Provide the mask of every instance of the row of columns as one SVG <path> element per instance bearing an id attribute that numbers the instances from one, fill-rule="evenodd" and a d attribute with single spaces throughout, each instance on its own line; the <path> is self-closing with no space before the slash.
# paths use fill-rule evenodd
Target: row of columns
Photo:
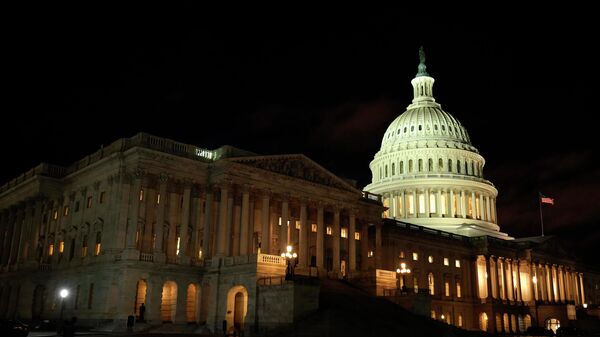
<path id="1" fill-rule="evenodd" d="M 30 199 L 7 209 L 0 211 L 0 265 L 4 267 L 21 263 L 31 260 L 35 260 L 36 254 L 36 249 L 38 246 L 41 218 L 44 204 L 42 199 Z"/>
<path id="2" fill-rule="evenodd" d="M 500 257 L 488 257 L 485 262 L 485 279 L 479 274 L 479 282 L 485 282 L 487 287 L 487 297 L 513 301 L 525 301 L 538 300 L 553 303 L 566 303 L 566 301 L 574 301 L 577 306 L 585 303 L 585 295 L 583 289 L 583 274 L 569 269 L 563 266 L 531 263 L 525 260 L 513 260 Z"/>
<path id="3" fill-rule="evenodd" d="M 489 222 L 496 223 L 496 211 L 495 198 L 480 193 L 476 195 L 475 191 L 446 189 L 416 189 L 412 190 L 406 190 L 384 193 L 384 205 L 389 208 L 385 217 L 393 218 L 441 217 L 444 216 L 453 218 L 456 217 L 480 219 Z M 422 208 L 425 212 L 420 212 Z M 432 212 L 432 205 L 434 209 Z"/>
<path id="4" fill-rule="evenodd" d="M 465 160 L 460 166 L 461 160 L 453 161 L 450 159 L 442 159 L 442 165 L 440 165 L 440 158 L 435 159 L 431 158 L 426 160 L 422 159 L 408 160 L 405 167 L 405 161 L 400 161 L 397 166 L 396 163 L 382 164 L 379 165 L 379 179 L 380 181 L 394 176 L 407 174 L 424 173 L 455 173 L 474 176 L 481 177 L 482 168 L 481 164 L 477 162 L 475 166 L 471 164 L 475 162 Z M 452 164 L 456 162 L 456 166 Z M 374 173 L 372 177 L 376 177 Z"/>

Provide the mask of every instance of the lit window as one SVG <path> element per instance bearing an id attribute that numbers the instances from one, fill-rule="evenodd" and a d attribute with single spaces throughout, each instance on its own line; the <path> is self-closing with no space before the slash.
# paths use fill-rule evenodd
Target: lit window
<path id="1" fill-rule="evenodd" d="M 176 248 L 176 255 L 179 256 L 180 252 L 180 238 L 178 235 L 177 239 Z"/>
<path id="2" fill-rule="evenodd" d="M 429 263 L 433 263 L 434 259 L 433 260 L 433 256 L 428 256 L 428 261 Z"/>
<path id="3" fill-rule="evenodd" d="M 60 241 L 59 244 L 59 252 L 61 255 L 64 251 L 64 241 Z"/>
<path id="4" fill-rule="evenodd" d="M 87 208 L 91 208 L 92 206 L 92 198 L 91 196 L 87 198 Z"/>
<path id="5" fill-rule="evenodd" d="M 278 225 L 281 226 L 282 222 L 282 221 L 281 217 L 278 217 Z"/>
<path id="6" fill-rule="evenodd" d="M 444 285 L 445 291 L 445 296 L 449 297 L 450 295 L 450 285 L 448 281 L 446 281 Z"/>
<path id="7" fill-rule="evenodd" d="M 455 266 L 456 268 L 460 268 L 461 267 L 460 262 L 461 261 L 457 259 L 456 261 L 455 259 Z"/>
<path id="8" fill-rule="evenodd" d="M 369 251 L 368 253 L 368 257 L 372 257 L 373 255 L 373 251 Z"/>
<path id="9" fill-rule="evenodd" d="M 70 210 L 69 206 L 64 206 L 63 213 L 64 216 L 68 216 Z"/>
<path id="10" fill-rule="evenodd" d="M 404 251 L 400 251 L 399 258 L 403 258 L 401 259 L 405 258 L 405 254 Z"/>
<path id="11" fill-rule="evenodd" d="M 202 259 L 202 252 L 201 248 L 198 252 L 198 258 L 201 259 Z"/>
<path id="12" fill-rule="evenodd" d="M 413 214 L 415 213 L 415 206 L 414 201 L 414 197 L 412 194 L 408 196 L 407 203 L 408 213 L 412 215 Z"/>
<path id="13" fill-rule="evenodd" d="M 356 239 L 354 240 L 360 240 L 360 234 L 359 232 L 355 232 L 354 238 Z"/>
<path id="14" fill-rule="evenodd" d="M 340 236 L 343 238 L 347 238 L 348 237 L 347 228 L 342 227 L 341 230 Z"/>
<path id="15" fill-rule="evenodd" d="M 311 231 L 313 232 L 317 232 L 317 224 L 313 223 L 311 226 Z"/>
<path id="16" fill-rule="evenodd" d="M 53 213 L 53 217 L 52 215 L 53 220 L 57 220 L 58 218 L 58 212 L 56 209 Z"/>
<path id="17" fill-rule="evenodd" d="M 301 226 L 300 221 L 296 221 L 295 224 L 295 228 L 299 230 L 301 229 Z"/>
<path id="18" fill-rule="evenodd" d="M 443 264 L 445 265 L 443 266 L 449 266 L 449 258 L 444 258 Z"/>
<path id="19" fill-rule="evenodd" d="M 461 290 L 461 286 L 460 281 L 456 281 L 456 296 L 459 298 L 463 297 L 462 296 Z"/>
<path id="20" fill-rule="evenodd" d="M 326 229 L 326 234 L 328 235 L 332 235 L 332 228 L 331 226 L 327 226 Z"/>
<path id="21" fill-rule="evenodd" d="M 413 260 L 416 261 L 418 260 L 418 253 L 414 252 L 413 251 L 412 256 Z"/>
<path id="22" fill-rule="evenodd" d="M 431 295 L 435 295 L 434 286 L 435 288 L 434 277 L 432 273 L 429 273 L 428 276 L 428 280 L 429 290 Z"/>
<path id="23" fill-rule="evenodd" d="M 156 204 L 160 204 L 161 197 L 160 193 L 157 193 L 156 202 Z"/>
<path id="24" fill-rule="evenodd" d="M 50 244 L 48 248 L 48 254 L 49 256 L 53 256 L 54 249 L 54 245 L 52 244 Z"/>
<path id="25" fill-rule="evenodd" d="M 100 254 L 101 250 L 101 232 L 97 232 L 96 239 L 95 249 L 94 252 L 95 256 L 97 256 Z"/>
<path id="26" fill-rule="evenodd" d="M 106 192 L 104 191 L 103 190 L 100 194 L 99 201 L 100 204 L 104 203 L 105 199 Z"/>
<path id="27" fill-rule="evenodd" d="M 435 310 L 431 310 L 431 317 L 432 319 L 436 319 L 436 314 Z"/>
<path id="28" fill-rule="evenodd" d="M 139 194 L 139 201 L 143 201 L 144 197 L 144 190 L 142 189 L 140 189 Z"/>
<path id="29" fill-rule="evenodd" d="M 460 313 L 457 317 L 457 325 L 458 327 L 462 327 L 463 325 L 462 315 Z"/>

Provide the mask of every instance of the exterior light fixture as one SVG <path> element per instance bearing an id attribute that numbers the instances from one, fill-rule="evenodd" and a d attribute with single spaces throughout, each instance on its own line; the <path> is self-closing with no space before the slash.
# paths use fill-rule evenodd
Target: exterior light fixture
<path id="1" fill-rule="evenodd" d="M 70 292 L 66 289 L 61 289 L 59 293 L 60 297 L 63 299 L 67 297 L 68 297 L 69 293 Z"/>
<path id="2" fill-rule="evenodd" d="M 586 309 L 587 309 L 588 305 L 587 303 L 583 303 L 583 308 Z"/>

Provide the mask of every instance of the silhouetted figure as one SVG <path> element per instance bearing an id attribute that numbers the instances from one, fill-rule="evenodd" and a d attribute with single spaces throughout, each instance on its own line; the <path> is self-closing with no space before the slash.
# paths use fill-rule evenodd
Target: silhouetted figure
<path id="1" fill-rule="evenodd" d="M 140 307 L 139 308 L 139 320 L 140 322 L 144 322 L 145 320 L 145 312 L 146 308 L 144 303 L 141 303 Z"/>

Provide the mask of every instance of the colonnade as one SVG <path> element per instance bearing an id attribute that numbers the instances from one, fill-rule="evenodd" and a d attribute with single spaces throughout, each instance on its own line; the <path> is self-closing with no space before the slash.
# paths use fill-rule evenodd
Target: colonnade
<path id="1" fill-rule="evenodd" d="M 508 301 L 542 301 L 548 303 L 562 303 L 573 302 L 577 305 L 582 305 L 585 301 L 583 282 L 583 274 L 565 266 L 547 263 L 531 263 L 526 260 L 522 260 L 491 256 L 487 257 L 480 255 L 477 260 L 478 293 L 480 299 L 490 298 Z"/>
<path id="2" fill-rule="evenodd" d="M 472 190 L 440 188 L 432 188 L 430 189 L 410 189 L 384 193 L 383 198 L 384 206 L 389 207 L 383 217 L 394 218 L 419 218 L 423 217 L 427 218 L 434 217 L 467 218 L 477 219 L 493 223 L 497 223 L 496 214 L 496 202 L 495 198 Z"/>

